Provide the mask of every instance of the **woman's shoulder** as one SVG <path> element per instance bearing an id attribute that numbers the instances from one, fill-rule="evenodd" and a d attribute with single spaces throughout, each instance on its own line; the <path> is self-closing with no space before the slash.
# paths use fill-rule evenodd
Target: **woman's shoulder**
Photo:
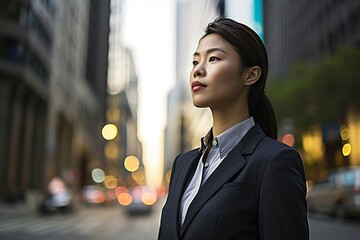
<path id="1" fill-rule="evenodd" d="M 277 139 L 272 138 L 267 136 L 266 136 L 262 139 L 262 141 L 263 139 L 262 144 L 272 146 L 270 147 L 283 148 L 289 148 L 293 149 L 293 148 Z"/>
<path id="2" fill-rule="evenodd" d="M 283 153 L 288 154 L 292 153 L 291 154 L 291 155 L 295 154 L 296 155 L 300 155 L 297 149 L 286 144 L 280 141 L 266 136 L 266 137 L 263 138 L 259 145 L 259 146 L 264 152 L 273 153 L 268 155 L 274 155 Z"/>
<path id="3" fill-rule="evenodd" d="M 297 152 L 296 150 L 289 146 L 277 140 L 266 135 L 257 123 L 253 128 L 252 127 L 239 143 L 238 146 L 243 154 L 248 155 L 253 155 L 258 157 L 262 155 L 269 157 L 275 153 L 280 151 L 280 152 L 284 151 Z"/>

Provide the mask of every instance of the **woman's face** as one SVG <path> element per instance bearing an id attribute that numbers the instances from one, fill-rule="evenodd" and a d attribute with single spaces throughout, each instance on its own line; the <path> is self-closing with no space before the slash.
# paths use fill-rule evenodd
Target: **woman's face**
<path id="1" fill-rule="evenodd" d="M 197 107 L 209 107 L 213 109 L 218 107 L 223 108 L 231 106 L 238 105 L 239 101 L 244 101 L 244 80 L 242 76 L 242 68 L 240 62 L 240 56 L 231 45 L 218 34 L 211 34 L 200 40 L 193 58 L 193 68 L 190 75 L 190 84 L 193 100 L 193 104 Z"/>

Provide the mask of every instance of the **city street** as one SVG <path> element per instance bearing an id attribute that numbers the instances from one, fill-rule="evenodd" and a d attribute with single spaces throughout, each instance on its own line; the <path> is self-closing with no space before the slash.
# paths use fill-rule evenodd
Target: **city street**
<path id="1" fill-rule="evenodd" d="M 310 240 L 348 240 L 359 239 L 355 236 L 360 236 L 360 219 L 339 220 L 328 216 L 318 214 L 314 215 L 315 214 L 309 214 L 310 236 Z"/>
<path id="2" fill-rule="evenodd" d="M 153 212 L 149 215 L 128 216 L 122 208 L 118 206 L 102 207 L 84 207 L 72 214 L 60 214 L 48 216 L 40 216 L 33 214 L 26 214 L 2 213 L 0 216 L 0 239 L 5 240 L 45 240 L 49 239 L 54 240 L 96 240 L 100 239 L 109 240 L 154 240 L 157 236 L 160 213 L 163 202 L 161 200 L 155 207 Z M 330 217 L 318 214 L 316 215 L 312 214 L 309 216 L 310 232 L 310 240 L 351 240 L 360 235 L 360 220 L 340 220 Z"/>
<path id="3" fill-rule="evenodd" d="M 26 214 L 0 213 L 0 239 L 3 240 L 58 240 L 96 240 L 100 239 L 107 240 L 151 240 L 156 239 L 158 231 L 160 212 L 163 202 L 159 201 L 150 215 L 140 215 L 128 216 L 122 207 L 116 206 L 84 207 L 71 214 L 59 214 L 48 216 L 41 216 L 34 214 Z"/>

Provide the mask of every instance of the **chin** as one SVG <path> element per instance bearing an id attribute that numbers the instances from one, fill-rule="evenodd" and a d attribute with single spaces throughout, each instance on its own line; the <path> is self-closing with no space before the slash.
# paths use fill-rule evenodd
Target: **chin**
<path id="1" fill-rule="evenodd" d="M 203 102 L 193 101 L 193 105 L 198 108 L 204 108 L 208 107 L 208 104 L 202 103 Z"/>
<path id="2" fill-rule="evenodd" d="M 209 98 L 205 96 L 201 95 L 193 95 L 192 98 L 193 105 L 198 108 L 205 108 L 210 107 L 212 102 L 213 102 L 212 99 Z"/>

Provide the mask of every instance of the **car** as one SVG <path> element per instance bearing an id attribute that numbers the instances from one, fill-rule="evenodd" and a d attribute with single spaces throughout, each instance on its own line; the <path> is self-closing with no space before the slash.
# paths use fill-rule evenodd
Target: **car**
<path id="1" fill-rule="evenodd" d="M 157 195 L 156 191 L 152 188 L 147 186 L 138 186 L 131 188 L 127 191 L 123 192 L 118 195 L 118 200 L 120 204 L 124 206 L 128 215 L 141 215 L 150 214 L 152 210 L 154 205 L 157 201 Z"/>
<path id="2" fill-rule="evenodd" d="M 70 213 L 73 209 L 73 205 L 71 192 L 68 188 L 65 183 L 61 178 L 56 176 L 52 178 L 48 185 L 47 192 L 41 195 L 38 205 L 38 212 L 41 214 L 47 214 L 59 212 L 64 213 Z"/>
<path id="3" fill-rule="evenodd" d="M 339 218 L 356 217 L 360 216 L 360 166 L 354 166 L 352 167 L 344 167 L 330 170 L 323 180 L 313 185 L 308 192 L 307 197 L 308 208 L 311 213 L 324 213 L 331 214 Z"/>

